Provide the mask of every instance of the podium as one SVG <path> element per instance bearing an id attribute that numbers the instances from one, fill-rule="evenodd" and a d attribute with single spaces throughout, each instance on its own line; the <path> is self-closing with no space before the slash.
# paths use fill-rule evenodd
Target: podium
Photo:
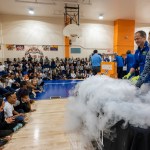
<path id="1" fill-rule="evenodd" d="M 101 62 L 101 70 L 100 68 L 101 72 L 97 74 L 106 75 L 113 78 L 117 78 L 117 63 L 115 62 Z"/>

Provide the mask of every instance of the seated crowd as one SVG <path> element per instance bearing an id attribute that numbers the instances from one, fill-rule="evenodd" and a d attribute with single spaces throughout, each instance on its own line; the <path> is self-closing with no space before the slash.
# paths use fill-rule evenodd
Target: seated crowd
<path id="1" fill-rule="evenodd" d="M 30 98 L 29 93 L 28 84 L 26 81 L 22 81 L 20 84 L 20 89 L 17 91 L 10 91 L 4 92 L 1 98 L 0 99 L 0 149 L 2 149 L 2 146 L 8 142 L 11 138 L 12 134 L 17 131 L 24 126 L 27 122 L 28 118 L 26 114 L 26 113 L 31 112 L 36 110 L 34 109 L 33 108 L 32 110 L 31 105 L 33 101 Z"/>
<path id="2" fill-rule="evenodd" d="M 92 73 L 90 61 L 87 58 L 83 59 L 77 58 L 75 59 L 71 58 L 67 59 L 63 59 L 55 58 L 57 59 L 40 58 L 40 60 L 37 60 L 29 55 L 29 56 L 26 60 L 25 58 L 19 59 L 14 58 L 12 62 L 9 58 L 6 60 L 3 65 L 0 62 L 0 146 L 1 146 L 8 142 L 11 138 L 12 133 L 17 131 L 17 130 L 25 125 L 27 121 L 26 113 L 36 111 L 30 107 L 32 103 L 34 98 L 36 98 L 36 94 L 43 91 L 44 80 L 75 79 L 83 79 L 93 75 Z"/>
<path id="3" fill-rule="evenodd" d="M 76 59 L 71 58 L 61 59 L 58 58 L 54 59 L 49 59 L 47 56 L 45 59 L 41 58 L 38 60 L 29 56 L 28 59 L 22 58 L 21 61 L 18 57 L 18 59 L 14 58 L 13 62 L 8 59 L 6 60 L 4 65 L 6 69 L 4 70 L 9 73 L 15 72 L 15 77 L 17 72 L 17 76 L 22 77 L 26 74 L 28 74 L 29 78 L 34 78 L 34 76 L 38 76 L 39 78 L 46 79 L 54 80 L 61 79 L 84 78 L 85 78 L 92 72 L 91 69 L 91 64 L 89 59 L 85 58 L 79 59 L 81 58 L 74 58 Z"/>

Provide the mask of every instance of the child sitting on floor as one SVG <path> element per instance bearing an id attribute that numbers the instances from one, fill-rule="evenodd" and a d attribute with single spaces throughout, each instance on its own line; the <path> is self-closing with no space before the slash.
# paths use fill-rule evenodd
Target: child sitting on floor
<path id="1" fill-rule="evenodd" d="M 18 112 L 14 110 L 14 106 L 13 106 L 16 102 L 17 98 L 15 93 L 13 92 L 8 92 L 10 93 L 6 93 L 5 96 L 7 100 L 5 103 L 4 110 L 5 118 L 12 117 L 14 117 L 17 122 L 22 124 L 22 126 L 25 124 L 24 119 L 25 115 L 23 110 L 22 109 L 18 110 Z"/>
<path id="2" fill-rule="evenodd" d="M 29 93 L 27 89 L 21 89 L 18 96 L 20 98 L 18 99 L 19 103 L 13 108 L 17 111 L 22 110 L 26 113 L 28 112 L 32 112 L 36 110 L 35 109 L 31 109 L 30 98 L 29 97 Z"/>

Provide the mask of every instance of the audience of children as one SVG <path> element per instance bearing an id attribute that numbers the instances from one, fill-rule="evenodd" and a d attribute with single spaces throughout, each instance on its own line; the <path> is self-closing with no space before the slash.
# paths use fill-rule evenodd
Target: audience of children
<path id="1" fill-rule="evenodd" d="M 58 59 L 60 58 L 52 59 L 47 58 L 49 57 L 44 58 L 46 59 L 40 58 L 40 60 L 34 59 L 29 59 L 31 57 L 28 57 L 28 59 L 23 58 L 20 60 L 19 58 L 12 61 L 11 62 L 8 58 L 5 62 L 5 71 L 10 74 L 7 75 L 9 75 L 8 77 L 9 79 L 8 86 L 11 86 L 12 82 L 14 85 L 15 83 L 17 87 L 21 79 L 26 80 L 34 79 L 32 78 L 37 77 L 43 79 L 58 79 L 71 79 L 71 73 L 73 70 L 76 75 L 76 72 L 80 74 L 80 78 L 85 78 L 91 68 L 91 64 L 89 59 L 85 58 L 74 58 Z"/>
<path id="2" fill-rule="evenodd" d="M 26 122 L 26 113 L 36 111 L 31 106 L 32 101 L 36 96 L 36 94 L 43 91 L 44 80 L 75 79 L 83 79 L 92 76 L 90 61 L 87 59 L 82 59 L 78 58 L 74 59 L 73 58 L 65 59 L 60 59 L 58 58 L 54 59 L 42 58 L 38 61 L 30 56 L 27 60 L 23 57 L 21 61 L 19 58 L 12 61 L 8 59 L 6 60 L 4 65 L 1 67 L 0 84 L 0 148 L 10 140 L 13 133 L 24 126 Z M 3 99 L 4 99 L 5 97 L 5 103 Z"/>
<path id="3" fill-rule="evenodd" d="M 27 85 L 28 85 L 26 81 L 23 81 L 23 83 L 21 83 L 21 87 L 17 92 L 17 97 L 15 92 L 8 92 L 4 94 L 4 96 L 6 99 L 5 103 L 3 99 L 4 98 L 0 98 L 0 149 L 2 149 L 2 146 L 8 142 L 11 138 L 13 132 L 15 132 L 19 129 L 23 127 L 26 123 L 25 118 L 26 118 L 26 114 L 24 113 L 32 112 L 36 110 L 31 108 L 31 104 L 29 96 L 29 91 L 27 87 Z"/>

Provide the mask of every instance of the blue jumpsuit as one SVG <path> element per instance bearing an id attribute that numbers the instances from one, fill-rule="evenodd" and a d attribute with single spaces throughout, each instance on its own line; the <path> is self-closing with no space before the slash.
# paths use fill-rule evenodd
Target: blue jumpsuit
<path id="1" fill-rule="evenodd" d="M 117 67 L 118 78 L 120 78 L 121 79 L 123 75 L 123 72 L 124 60 L 122 57 L 117 55 L 116 57 Z"/>
<path id="2" fill-rule="evenodd" d="M 146 56 L 149 50 L 149 45 L 147 41 L 146 41 L 144 45 L 144 48 L 142 49 L 141 50 L 139 46 L 134 55 L 135 60 L 133 65 L 132 68 L 137 69 L 139 66 L 140 70 L 140 75 L 144 69 L 145 64 Z"/>
<path id="3" fill-rule="evenodd" d="M 127 56 L 125 60 L 125 65 L 127 65 L 127 73 L 129 73 L 129 72 L 132 67 L 134 63 L 134 55 L 132 54 L 127 54 Z"/>
<path id="4" fill-rule="evenodd" d="M 141 73 L 140 77 L 137 82 L 136 85 L 137 87 L 141 87 L 142 84 L 146 82 L 150 81 L 149 78 L 150 80 L 150 51 L 149 51 L 146 57 L 146 60 L 143 72 Z"/>

